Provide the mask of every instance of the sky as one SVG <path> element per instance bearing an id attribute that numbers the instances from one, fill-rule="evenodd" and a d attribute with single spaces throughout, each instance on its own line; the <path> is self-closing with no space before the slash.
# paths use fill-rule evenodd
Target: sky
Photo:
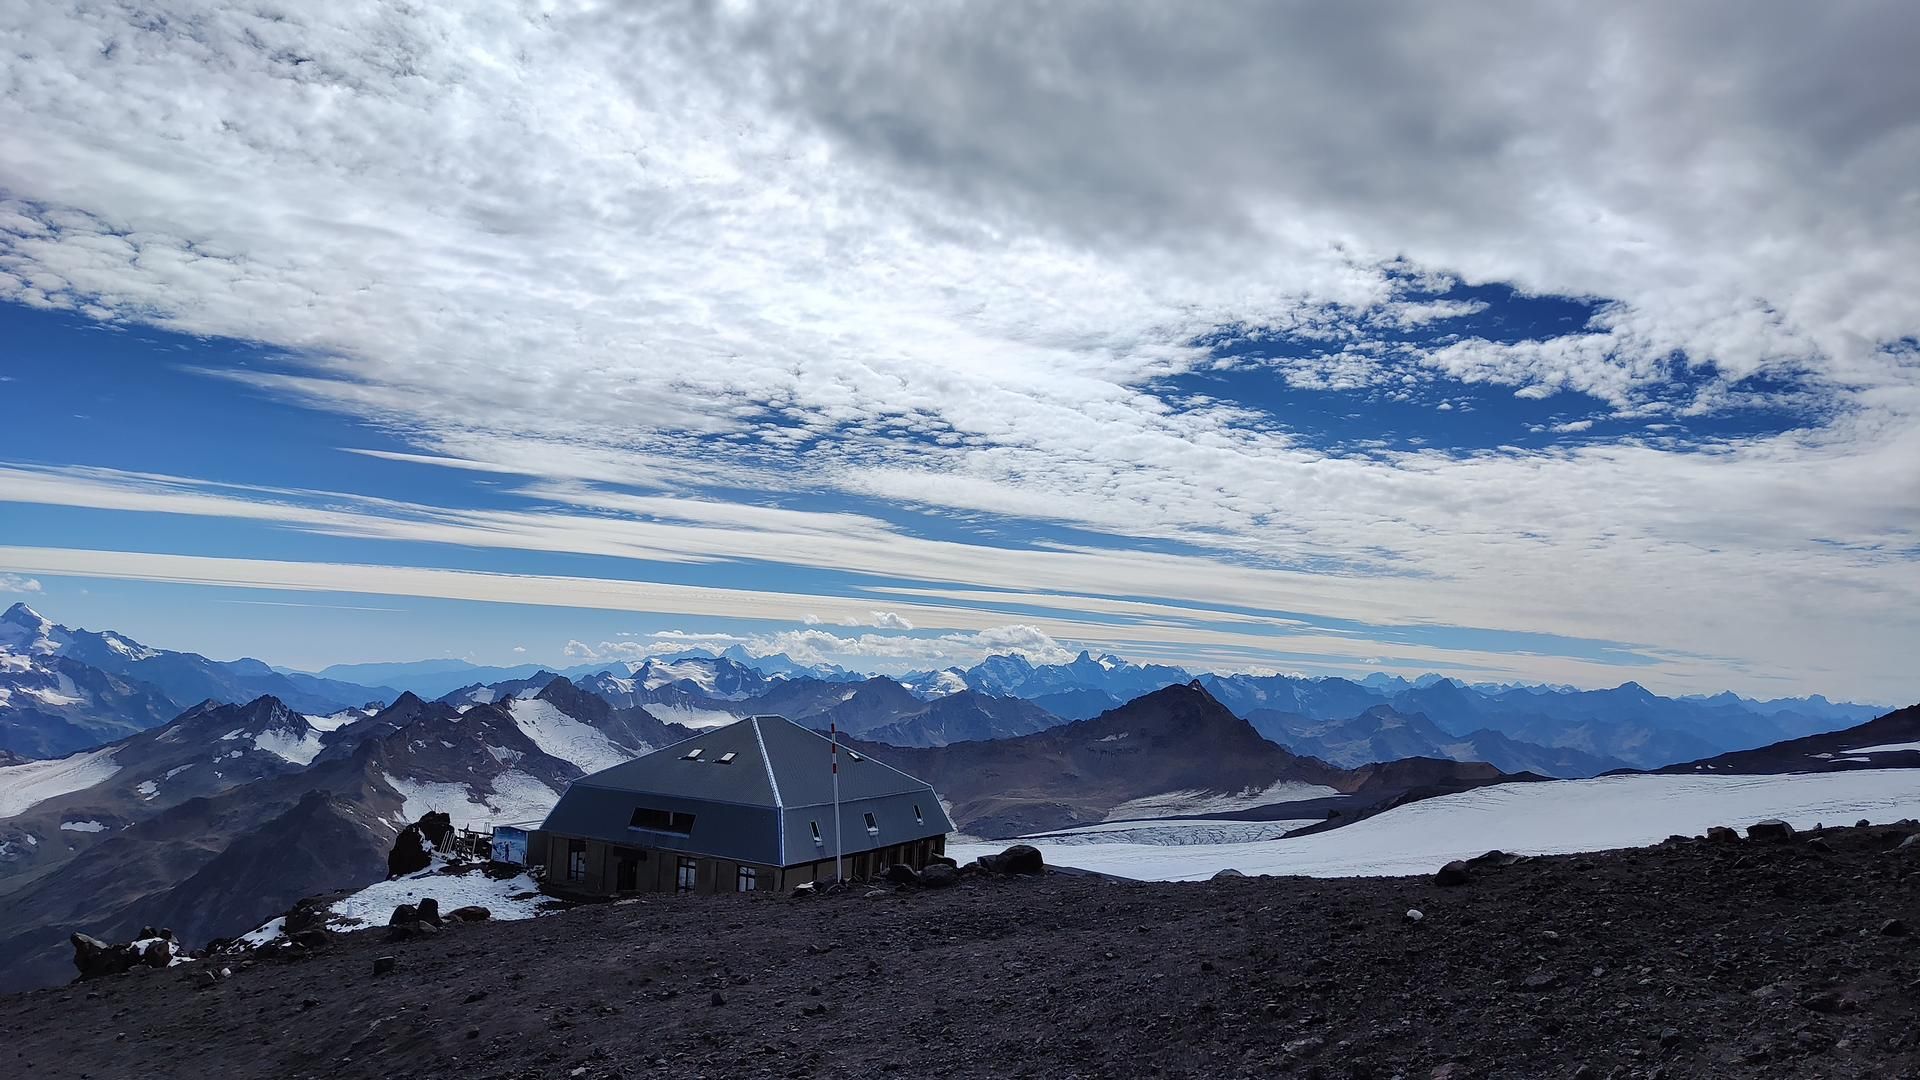
<path id="1" fill-rule="evenodd" d="M 437 657 L 562 664 L 727 643 L 896 673 L 1014 650 L 1054 660 L 1084 648 L 1200 669 L 1402 674 L 1912 702 L 1920 688 L 1920 72 L 1907 55 L 1920 14 L 1904 3 L 1501 4 L 763 4 L 227 5 L 14 0 L 0 26 L 0 599 L 163 646 L 298 666 Z"/>

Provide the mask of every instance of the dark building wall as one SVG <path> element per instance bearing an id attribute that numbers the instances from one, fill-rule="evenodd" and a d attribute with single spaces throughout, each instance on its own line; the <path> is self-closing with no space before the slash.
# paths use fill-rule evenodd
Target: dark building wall
<path id="1" fill-rule="evenodd" d="M 665 849 L 613 844 L 594 839 L 573 837 L 542 831 L 530 838 L 529 861 L 546 865 L 546 890 L 560 896 L 596 898 L 633 893 L 679 892 L 682 859 L 690 860 L 694 878 L 691 892 L 709 894 L 739 891 L 741 868 L 751 868 L 756 892 L 786 889 L 808 882 L 832 879 L 835 860 L 827 858 L 786 868 L 681 853 Z M 849 853 L 845 859 L 846 876 L 852 881 L 879 877 L 893 862 L 923 868 L 933 856 L 944 854 L 944 834 L 889 846 L 876 851 Z"/>

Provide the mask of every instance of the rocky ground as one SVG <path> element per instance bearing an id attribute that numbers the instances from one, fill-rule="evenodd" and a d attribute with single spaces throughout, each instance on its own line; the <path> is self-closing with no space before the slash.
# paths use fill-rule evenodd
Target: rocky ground
<path id="1" fill-rule="evenodd" d="M 302 961 L 229 961 L 230 977 L 210 980 L 202 963 L 135 972 L 0 999 L 0 1070 L 19 1077 L 587 1078 L 662 1076 L 1269 1077 L 1906 1077 L 1920 1075 L 1920 938 L 1920 846 L 1911 827 L 1834 829 L 1784 840 L 1697 840 L 1645 850 L 1478 865 L 1460 886 L 1419 879 L 1226 879 L 1204 884 L 1131 884 L 1068 876 L 977 877 L 943 890 L 852 889 L 823 896 L 664 897 L 581 909 L 531 922 L 454 924 L 427 936 L 391 943 L 384 929 L 337 935 Z"/>

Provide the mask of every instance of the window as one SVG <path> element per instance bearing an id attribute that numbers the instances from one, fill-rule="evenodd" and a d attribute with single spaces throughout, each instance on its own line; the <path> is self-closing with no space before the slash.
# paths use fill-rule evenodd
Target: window
<path id="1" fill-rule="evenodd" d="M 878 831 L 878 826 L 874 813 L 868 812 L 863 815 L 867 831 L 873 835 L 877 835 Z"/>
<path id="2" fill-rule="evenodd" d="M 703 752 L 703 748 L 694 748 L 683 755 L 683 760 L 697 760 Z"/>
<path id="3" fill-rule="evenodd" d="M 821 832 L 818 821 L 810 821 L 813 841 L 818 845 L 823 843 Z"/>
<path id="4" fill-rule="evenodd" d="M 745 892 L 754 891 L 757 886 L 757 868 L 742 865 L 738 870 L 736 880 L 736 887 L 738 892 Z"/>
<path id="5" fill-rule="evenodd" d="M 913 806 L 913 810 L 916 821 L 916 824 L 925 825 L 924 817 L 920 805 L 916 803 Z"/>
<path id="6" fill-rule="evenodd" d="M 683 893 L 693 891 L 696 885 L 698 864 L 696 859 L 682 856 L 678 860 L 676 876 L 677 891 Z"/>
<path id="7" fill-rule="evenodd" d="M 568 840 L 567 877 L 569 881 L 584 882 L 586 875 L 586 842 L 582 840 Z"/>
<path id="8" fill-rule="evenodd" d="M 857 752 L 849 750 L 848 755 L 851 760 L 855 762 L 864 761 L 863 757 Z"/>
<path id="9" fill-rule="evenodd" d="M 731 764 L 738 754 L 729 751 L 722 754 L 716 761 L 717 764 Z"/>
<path id="10" fill-rule="evenodd" d="M 644 807 L 636 807 L 630 820 L 630 828 L 667 832 L 685 835 L 690 833 L 694 820 L 694 814 Z"/>

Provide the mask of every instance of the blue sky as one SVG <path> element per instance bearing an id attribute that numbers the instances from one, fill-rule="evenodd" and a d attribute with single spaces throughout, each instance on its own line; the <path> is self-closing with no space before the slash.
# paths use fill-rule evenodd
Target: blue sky
<path id="1" fill-rule="evenodd" d="M 1633 8 L 1589 15 L 1588 40 L 1619 43 L 1633 63 L 1607 68 L 1534 15 L 1500 25 L 1561 63 L 1515 66 L 1474 17 L 1355 12 L 1304 35 L 1280 13 L 1054 10 L 1010 42 L 977 10 L 794 14 L 744 3 L 720 11 L 312 13 L 271 21 L 234 9 L 122 25 L 31 2 L 7 17 L 28 58 L 0 96 L 0 590 L 72 625 L 111 626 L 156 644 L 293 665 L 453 655 L 489 663 L 625 658 L 710 642 L 898 672 L 1014 649 L 1056 658 L 1085 647 L 1200 668 L 1403 674 L 1904 700 L 1920 695 L 1908 658 L 1920 638 L 1920 316 L 1912 111 L 1880 107 L 1914 86 L 1849 75 L 1873 23 L 1813 11 L 1725 40 L 1713 23 Z M 1790 49 L 1836 112 L 1794 113 L 1777 66 Z M 1524 105 L 1574 92 L 1562 115 Z M 1098 56 L 1159 75 L 1130 81 Z"/>

